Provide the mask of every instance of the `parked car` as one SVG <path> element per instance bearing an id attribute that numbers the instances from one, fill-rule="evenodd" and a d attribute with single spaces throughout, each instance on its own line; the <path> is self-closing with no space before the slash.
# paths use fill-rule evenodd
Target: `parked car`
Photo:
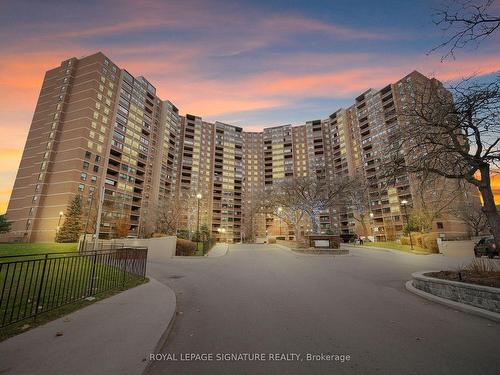
<path id="1" fill-rule="evenodd" d="M 489 238 L 483 238 L 476 244 L 474 248 L 474 252 L 476 257 L 488 256 L 488 258 L 494 258 L 495 256 L 499 256 L 499 252 L 497 248 L 493 238 L 491 237 L 487 237 Z"/>

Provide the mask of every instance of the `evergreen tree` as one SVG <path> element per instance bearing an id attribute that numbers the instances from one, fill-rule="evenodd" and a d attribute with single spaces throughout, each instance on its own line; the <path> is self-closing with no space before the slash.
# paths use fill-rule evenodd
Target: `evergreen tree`
<path id="1" fill-rule="evenodd" d="M 63 225 L 59 229 L 56 235 L 56 242 L 64 243 L 68 243 L 77 242 L 80 234 L 82 230 L 82 198 L 80 195 L 76 195 L 70 203 L 68 207 L 66 216 Z"/>
<path id="2" fill-rule="evenodd" d="M 0 215 L 0 233 L 6 233 L 10 231 L 11 223 L 12 222 L 8 222 L 6 218 L 6 215 Z"/>

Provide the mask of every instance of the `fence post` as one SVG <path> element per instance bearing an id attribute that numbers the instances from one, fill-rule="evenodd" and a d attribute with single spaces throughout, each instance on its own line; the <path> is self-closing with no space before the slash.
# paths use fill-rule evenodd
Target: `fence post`
<path id="1" fill-rule="evenodd" d="M 42 291 L 42 289 L 44 285 L 45 276 L 46 272 L 46 268 L 48 257 L 48 253 L 46 253 L 44 259 L 42 273 L 39 290 L 38 293 L 37 300 L 35 308 L 34 320 L 36 321 L 36 317 L 37 317 L 40 306 L 40 302 Z"/>
<path id="2" fill-rule="evenodd" d="M 125 285 L 125 281 L 127 268 L 128 258 L 128 248 L 125 249 L 121 251 L 123 252 L 121 253 L 125 252 L 125 262 L 123 270 L 123 275 L 122 286 L 124 289 Z"/>
<path id="3" fill-rule="evenodd" d="M 93 292 L 94 281 L 96 264 L 97 256 L 97 251 L 94 251 L 94 256 L 92 268 L 91 273 L 90 286 L 88 292 L 87 291 L 88 296 L 92 296 Z"/>

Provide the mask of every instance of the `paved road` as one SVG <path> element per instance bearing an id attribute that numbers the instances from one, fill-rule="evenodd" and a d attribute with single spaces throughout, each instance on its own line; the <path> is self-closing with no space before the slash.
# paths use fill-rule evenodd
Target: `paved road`
<path id="1" fill-rule="evenodd" d="M 497 374 L 500 367 L 500 325 L 478 317 L 465 314 L 425 300 L 406 291 L 403 285 L 412 271 L 440 269 L 446 265 L 454 266 L 464 260 L 448 259 L 442 256 L 423 256 L 371 250 L 354 250 L 351 257 L 302 256 L 271 245 L 233 245 L 225 257 L 206 259 L 176 259 L 166 265 L 150 264 L 149 270 L 154 277 L 173 288 L 178 298 L 178 315 L 168 340 L 160 353 L 176 355 L 178 361 L 155 361 L 149 368 L 148 374 L 401 374 Z M 179 361 L 183 353 L 265 353 L 267 361 Z M 306 354 L 333 353 L 350 355 L 350 361 L 307 361 Z M 269 360 L 269 353 L 298 353 L 301 359 L 287 362 Z"/>

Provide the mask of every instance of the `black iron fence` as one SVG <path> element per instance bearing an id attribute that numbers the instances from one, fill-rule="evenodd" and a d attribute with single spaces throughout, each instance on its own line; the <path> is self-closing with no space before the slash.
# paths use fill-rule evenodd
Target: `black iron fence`
<path id="1" fill-rule="evenodd" d="M 96 242 L 89 240 L 83 240 L 78 243 L 78 251 L 81 252 L 96 251 L 122 249 L 126 247 L 131 247 L 129 246 L 125 246 L 124 243 L 119 243 L 114 241 L 106 240 L 100 240 Z"/>
<path id="2" fill-rule="evenodd" d="M 67 304 L 82 300 L 100 293 L 124 286 L 132 279 L 144 279 L 146 272 L 147 248 L 137 247 L 128 247 L 119 249 L 95 251 L 84 251 L 77 253 L 54 253 L 0 257 L 0 328 L 30 318 L 35 318 L 40 314 Z"/>

